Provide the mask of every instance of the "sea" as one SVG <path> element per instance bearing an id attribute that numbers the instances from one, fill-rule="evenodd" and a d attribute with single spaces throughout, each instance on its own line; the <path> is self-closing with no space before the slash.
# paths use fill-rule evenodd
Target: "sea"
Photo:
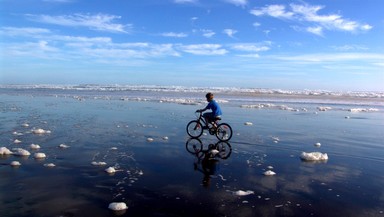
<path id="1" fill-rule="evenodd" d="M 70 217 L 141 216 L 261 216 L 344 216 L 384 216 L 384 92 L 353 92 L 314 90 L 291 90 L 251 88 L 162 86 L 152 85 L 0 85 L 0 217 Z M 213 93 L 223 112 L 221 123 L 230 124 L 234 136 L 227 142 L 221 142 L 207 131 L 198 139 L 189 137 L 186 131 L 187 123 L 197 119 L 195 111 L 206 106 L 205 95 L 208 91 Z"/>

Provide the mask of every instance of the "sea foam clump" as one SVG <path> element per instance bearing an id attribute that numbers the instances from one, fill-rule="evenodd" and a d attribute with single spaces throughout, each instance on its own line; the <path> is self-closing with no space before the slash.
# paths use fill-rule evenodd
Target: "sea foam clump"
<path id="1" fill-rule="evenodd" d="M 112 174 L 116 172 L 116 169 L 113 167 L 107 167 L 109 168 L 105 169 L 105 173 L 106 172 L 110 174 Z"/>
<path id="2" fill-rule="evenodd" d="M 105 162 L 100 162 L 102 161 L 98 162 L 94 161 L 90 163 L 95 166 L 104 166 L 108 164 Z"/>
<path id="3" fill-rule="evenodd" d="M 333 109 L 330 107 L 318 107 L 316 108 L 320 111 L 327 111 Z"/>
<path id="4" fill-rule="evenodd" d="M 264 175 L 267 176 L 273 176 L 277 174 L 271 170 L 268 170 L 264 172 Z"/>
<path id="5" fill-rule="evenodd" d="M 373 108 L 351 108 L 353 109 L 349 109 L 348 111 L 353 112 L 375 112 L 379 111 L 379 109 Z"/>
<path id="6" fill-rule="evenodd" d="M 327 153 L 315 152 L 306 153 L 308 152 L 302 152 L 300 156 L 301 159 L 305 161 L 326 161 L 328 160 L 328 156 Z"/>
<path id="7" fill-rule="evenodd" d="M 14 151 L 13 154 L 19 156 L 29 156 L 30 154 L 30 152 L 24 149 L 20 148 L 16 148 L 12 149 Z"/>
<path id="8" fill-rule="evenodd" d="M 7 148 L 5 147 L 0 147 L 0 155 L 10 155 L 14 153 Z"/>
<path id="9" fill-rule="evenodd" d="M 51 168 L 57 166 L 55 164 L 51 163 L 47 163 L 43 165 L 46 167 L 47 167 Z"/>
<path id="10" fill-rule="evenodd" d="M 120 211 L 128 209 L 127 205 L 123 202 L 113 202 L 109 204 L 108 208 L 114 211 Z"/>
<path id="11" fill-rule="evenodd" d="M 37 134 L 48 134 L 52 132 L 50 130 L 46 130 L 39 128 L 37 129 L 32 130 L 32 133 Z"/>
<path id="12" fill-rule="evenodd" d="M 61 144 L 60 143 L 59 148 L 65 149 L 71 147 L 65 144 Z"/>
<path id="13" fill-rule="evenodd" d="M 236 191 L 233 193 L 237 196 L 246 196 L 252 194 L 254 194 L 254 191 L 248 190 L 246 191 L 240 190 Z"/>
<path id="14" fill-rule="evenodd" d="M 45 153 L 35 153 L 34 156 L 35 159 L 41 159 L 46 158 L 46 157 Z"/>
<path id="15" fill-rule="evenodd" d="M 21 163 L 18 161 L 13 161 L 9 164 L 13 167 L 16 167 L 21 166 Z"/>
<path id="16" fill-rule="evenodd" d="M 30 147 L 32 149 L 40 149 L 41 148 L 40 145 L 36 144 L 31 144 Z"/>

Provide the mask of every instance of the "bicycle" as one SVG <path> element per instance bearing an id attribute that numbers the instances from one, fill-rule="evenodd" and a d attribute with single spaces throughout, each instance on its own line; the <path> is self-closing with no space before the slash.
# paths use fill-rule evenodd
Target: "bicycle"
<path id="1" fill-rule="evenodd" d="M 190 121 L 187 125 L 186 130 L 188 135 L 193 138 L 199 138 L 203 133 L 203 129 L 207 129 L 211 135 L 215 135 L 220 141 L 227 141 L 231 139 L 232 135 L 232 129 L 230 125 L 226 123 L 220 123 L 218 122 L 222 119 L 220 117 L 216 117 L 214 121 L 207 123 L 203 117 L 202 112 L 196 111 L 195 113 L 198 119 Z"/>

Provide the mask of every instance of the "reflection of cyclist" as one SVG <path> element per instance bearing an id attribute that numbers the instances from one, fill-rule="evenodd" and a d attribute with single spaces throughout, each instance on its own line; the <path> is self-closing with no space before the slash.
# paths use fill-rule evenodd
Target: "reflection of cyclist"
<path id="1" fill-rule="evenodd" d="M 213 153 L 212 150 L 215 150 L 213 144 L 210 144 L 209 147 L 210 148 L 206 151 L 204 151 L 204 156 L 200 163 L 200 158 L 198 158 L 198 162 L 196 163 L 194 163 L 194 169 L 199 171 L 203 173 L 204 175 L 202 182 L 203 186 L 205 187 L 209 187 L 210 183 L 210 179 L 213 174 L 214 176 L 217 171 L 217 167 L 219 163 L 219 160 L 215 159 L 215 157 L 216 153 Z M 201 163 L 201 169 L 199 169 L 198 164 Z"/>
<path id="2" fill-rule="evenodd" d="M 209 103 L 208 104 L 204 109 L 197 110 L 197 112 L 203 112 L 209 109 L 213 111 L 211 112 L 207 112 L 203 114 L 203 118 L 204 117 L 207 124 L 213 122 L 222 115 L 222 112 L 220 107 L 218 103 L 213 99 L 214 97 L 214 95 L 210 92 L 206 94 L 206 98 Z M 205 126 L 205 128 L 208 128 L 208 126 Z"/>

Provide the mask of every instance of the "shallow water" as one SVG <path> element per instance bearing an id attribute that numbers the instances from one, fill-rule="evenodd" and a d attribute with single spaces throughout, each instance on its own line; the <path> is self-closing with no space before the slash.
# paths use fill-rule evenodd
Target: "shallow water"
<path id="1" fill-rule="evenodd" d="M 129 208 L 120 215 L 127 216 L 384 216 L 383 164 L 384 118 L 382 105 L 375 102 L 361 104 L 310 102 L 304 100 L 283 102 L 279 99 L 256 99 L 227 96 L 221 104 L 224 114 L 224 121 L 231 125 L 235 133 L 228 144 L 219 144 L 226 157 L 207 160 L 204 154 L 210 145 L 218 142 L 216 138 L 208 134 L 201 137 L 201 141 L 189 139 L 185 131 L 186 124 L 195 117 L 193 112 L 205 104 L 180 104 L 176 101 L 159 103 L 159 94 L 150 100 L 120 100 L 122 93 L 110 93 L 106 96 L 91 91 L 84 95 L 72 90 L 58 95 L 35 93 L 30 94 L 8 91 L 1 95 L 0 110 L 0 147 L 14 148 L 19 146 L 32 152 L 30 157 L 0 156 L 0 216 L 117 216 L 107 208 L 110 202 L 125 202 Z M 306 162 L 299 159 L 302 151 L 309 152 L 317 151 L 328 154 L 329 160 L 325 162 Z M 241 105 L 267 102 L 280 106 L 284 104 L 297 110 L 293 111 L 270 108 L 242 108 Z M 378 108 L 378 111 L 350 113 L 349 108 Z M 44 152 L 48 157 L 39 161 L 32 157 L 35 152 Z M 36 135 L 30 131 L 39 128 L 52 131 L 48 134 Z M 187 151 L 193 145 L 203 147 L 203 151 L 196 154 Z M 115 174 L 107 174 L 104 170 L 111 165 L 118 170 Z M 130 93 L 129 97 L 149 97 L 149 93 Z M 28 147 L 32 143 L 41 145 L 41 150 L 32 150 Z M 23 165 L 16 168 L 8 164 L 16 159 Z M 93 166 L 92 161 L 107 162 L 106 166 Z M 332 106 L 330 111 L 318 111 L 319 106 Z M 275 171 L 275 176 L 262 175 L 267 170 Z M 242 196 L 238 194 L 239 190 L 252 193 Z M 53 168 L 43 167 L 47 163 L 55 163 Z M 65 149 L 59 148 L 60 143 L 71 147 Z M 15 139 L 21 140 L 21 144 L 14 144 Z M 186 95 L 174 94 L 177 99 Z M 321 147 L 315 147 L 314 143 L 321 143 Z M 28 123 L 29 127 L 23 127 L 23 123 Z M 167 93 L 168 99 L 174 95 Z M 187 97 L 196 97 L 194 93 Z M 244 125 L 248 121 L 253 125 Z"/>

